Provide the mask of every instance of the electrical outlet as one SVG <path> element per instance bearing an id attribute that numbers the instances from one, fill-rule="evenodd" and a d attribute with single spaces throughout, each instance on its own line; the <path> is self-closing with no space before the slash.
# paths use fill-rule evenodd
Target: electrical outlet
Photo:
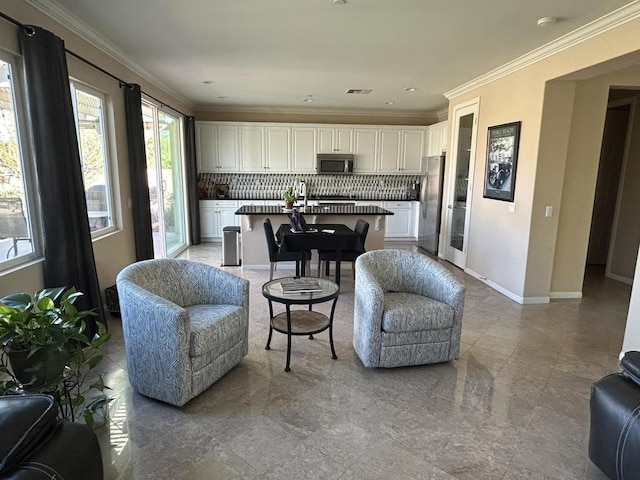
<path id="1" fill-rule="evenodd" d="M 553 215 L 553 206 L 546 206 L 545 209 L 545 217 L 552 217 Z"/>

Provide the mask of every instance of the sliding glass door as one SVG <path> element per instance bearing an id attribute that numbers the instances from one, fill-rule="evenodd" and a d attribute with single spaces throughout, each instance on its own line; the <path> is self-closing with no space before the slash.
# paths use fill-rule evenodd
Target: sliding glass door
<path id="1" fill-rule="evenodd" d="M 154 257 L 160 258 L 177 256 L 187 245 L 186 234 L 186 222 L 183 143 L 182 117 L 161 110 L 153 103 L 143 99 L 142 108 L 145 130 L 145 138 L 148 176 L 154 245 Z"/>

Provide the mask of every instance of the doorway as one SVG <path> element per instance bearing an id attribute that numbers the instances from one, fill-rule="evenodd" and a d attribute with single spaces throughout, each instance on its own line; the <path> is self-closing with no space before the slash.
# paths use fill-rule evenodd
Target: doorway
<path id="1" fill-rule="evenodd" d="M 620 98 L 624 91 L 612 90 L 606 114 L 598 172 L 586 264 L 591 271 L 598 270 L 607 277 L 632 285 L 634 272 L 630 265 L 634 265 L 640 241 L 637 232 L 637 222 L 629 222 L 629 217 L 626 213 L 637 195 L 632 194 L 630 190 L 638 190 L 628 181 L 634 179 L 625 174 L 629 169 L 628 161 L 635 161 L 629 157 L 629 149 L 633 132 L 633 122 L 636 100 L 635 96 Z"/>

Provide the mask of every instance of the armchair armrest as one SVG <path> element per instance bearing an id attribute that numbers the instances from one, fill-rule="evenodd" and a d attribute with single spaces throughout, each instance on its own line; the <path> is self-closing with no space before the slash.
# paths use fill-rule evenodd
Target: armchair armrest
<path id="1" fill-rule="evenodd" d="M 356 277 L 354 293 L 354 321 L 353 344 L 365 366 L 378 366 L 381 350 L 381 335 L 384 304 L 384 292 L 382 287 L 364 262 L 358 257 L 356 261 Z"/>
<path id="2" fill-rule="evenodd" d="M 127 349 L 127 359 L 128 373 L 133 385 L 138 385 L 140 392 L 147 394 L 168 384 L 180 384 L 180 379 L 185 378 L 189 368 L 188 343 L 190 333 L 189 314 L 184 308 L 146 290 L 126 279 L 119 278 L 117 284 L 126 341 L 137 344 L 135 349 Z"/>
<path id="3" fill-rule="evenodd" d="M 627 351 L 621 361 L 622 375 L 632 381 L 640 387 L 640 351 Z"/>

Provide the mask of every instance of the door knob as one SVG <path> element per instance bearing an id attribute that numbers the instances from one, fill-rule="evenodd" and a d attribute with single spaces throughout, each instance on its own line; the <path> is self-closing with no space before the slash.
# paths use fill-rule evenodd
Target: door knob
<path id="1" fill-rule="evenodd" d="M 452 205 L 448 205 L 448 209 L 453 209 L 453 206 Z"/>

